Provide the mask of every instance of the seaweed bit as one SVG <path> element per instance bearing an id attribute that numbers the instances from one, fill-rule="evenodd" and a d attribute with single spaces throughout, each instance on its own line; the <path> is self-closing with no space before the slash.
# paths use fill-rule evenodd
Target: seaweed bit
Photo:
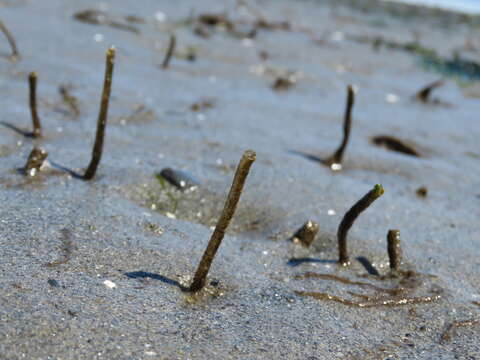
<path id="1" fill-rule="evenodd" d="M 97 123 L 97 129 L 95 141 L 92 153 L 92 159 L 83 177 L 84 180 L 90 180 L 94 177 L 102 155 L 104 138 L 107 119 L 113 72 L 114 67 L 115 51 L 115 47 L 110 47 L 106 53 L 106 65 L 104 82 L 102 95 L 99 115 Z"/>
<path id="2" fill-rule="evenodd" d="M 109 26 L 114 28 L 131 32 L 135 34 L 139 34 L 140 30 L 134 26 L 112 19 L 106 12 L 98 10 L 92 9 L 88 9 L 76 12 L 73 16 L 75 20 L 89 24 L 98 25 L 104 25 Z"/>
<path id="3" fill-rule="evenodd" d="M 399 272 L 402 261 L 402 253 L 400 237 L 400 230 L 389 230 L 387 237 L 387 247 L 389 259 L 390 267 L 393 272 Z"/>
<path id="4" fill-rule="evenodd" d="M 135 15 L 128 15 L 124 17 L 125 21 L 138 24 L 145 24 L 146 22 L 147 21 L 143 18 L 139 16 Z"/>
<path id="5" fill-rule="evenodd" d="M 41 171 L 41 170 L 44 165 L 45 161 L 48 156 L 48 154 L 45 150 L 34 147 L 30 153 L 26 164 L 24 168 L 24 174 L 27 176 L 34 177 L 37 173 Z"/>
<path id="6" fill-rule="evenodd" d="M 194 21 L 194 33 L 199 36 L 206 38 L 210 37 L 211 33 L 210 29 L 220 30 L 236 38 L 255 38 L 257 31 L 256 27 L 250 28 L 245 31 L 240 31 L 236 29 L 236 25 L 234 21 L 230 20 L 226 14 L 205 13 L 199 15 Z M 237 25 L 241 25 L 239 22 Z"/>
<path id="7" fill-rule="evenodd" d="M 415 98 L 419 101 L 423 103 L 427 103 L 431 102 L 430 96 L 433 90 L 439 87 L 444 85 L 444 81 L 442 80 L 438 80 L 427 85 L 420 90 L 416 93 Z"/>
<path id="8" fill-rule="evenodd" d="M 215 100 L 210 98 L 202 98 L 194 103 L 190 106 L 190 110 L 195 112 L 203 110 L 210 109 L 215 107 Z"/>
<path id="9" fill-rule="evenodd" d="M 351 116 L 355 98 L 355 93 L 352 85 L 348 85 L 347 90 L 347 100 L 345 113 L 344 118 L 343 134 L 343 138 L 341 143 L 337 150 L 328 158 L 324 160 L 324 163 L 332 169 L 332 170 L 337 171 L 342 169 L 342 163 L 344 152 L 347 146 L 349 139 L 351 128 L 352 116 Z"/>
<path id="10" fill-rule="evenodd" d="M 237 7 L 242 7 L 252 16 L 256 18 L 254 22 L 254 28 L 257 29 L 280 30 L 290 31 L 292 28 L 291 24 L 287 21 L 272 22 L 266 19 L 266 17 L 257 9 L 251 6 L 247 1 L 243 0 L 237 0 Z"/>
<path id="11" fill-rule="evenodd" d="M 338 228 L 337 234 L 339 251 L 339 258 L 338 263 L 344 266 L 346 266 L 350 264 L 347 248 L 347 235 L 349 230 L 358 216 L 365 210 L 377 199 L 381 196 L 384 192 L 383 186 L 378 184 L 364 196 L 355 204 L 352 207 L 345 215 L 340 224 Z"/>
<path id="12" fill-rule="evenodd" d="M 41 126 L 40 119 L 37 112 L 36 89 L 37 85 L 37 76 L 36 72 L 30 72 L 28 80 L 29 80 L 29 103 L 31 114 L 32 121 L 33 125 L 33 130 L 31 134 L 32 137 L 37 138 L 42 136 L 42 130 Z"/>
<path id="13" fill-rule="evenodd" d="M 234 30 L 234 23 L 230 20 L 229 20 L 227 16 L 223 14 L 205 13 L 199 15 L 196 20 L 200 24 L 212 27 L 220 27 L 224 28 L 228 31 L 230 32 Z"/>
<path id="14" fill-rule="evenodd" d="M 292 241 L 295 243 L 298 243 L 306 247 L 310 246 L 314 240 L 319 230 L 319 226 L 316 222 L 309 220 L 299 228 L 296 232 L 292 237 Z"/>
<path id="15" fill-rule="evenodd" d="M 476 319 L 471 319 L 467 320 L 461 321 L 456 321 L 450 324 L 446 329 L 441 336 L 440 341 L 440 343 L 444 343 L 450 341 L 455 334 L 457 328 L 462 327 L 472 326 L 476 325 L 480 325 L 480 320 Z"/>
<path id="16" fill-rule="evenodd" d="M 162 64 L 162 68 L 166 70 L 169 66 L 170 61 L 174 53 L 176 45 L 176 36 L 173 34 L 170 35 L 170 36 L 168 48 L 163 62 Z"/>
<path id="17" fill-rule="evenodd" d="M 384 135 L 380 135 L 372 138 L 372 143 L 378 146 L 383 146 L 389 150 L 399 152 L 407 155 L 419 157 L 421 156 L 420 153 L 411 146 L 406 144 L 402 141 L 392 136 Z"/>
<path id="18" fill-rule="evenodd" d="M 15 62 L 19 60 L 20 59 L 20 55 L 17 48 L 15 39 L 4 23 L 0 20 L 0 31 L 4 34 L 8 41 L 12 52 L 9 58 L 11 61 Z"/>
<path id="19" fill-rule="evenodd" d="M 123 126 L 131 124 L 135 124 L 146 123 L 155 120 L 155 114 L 153 110 L 149 109 L 143 104 L 138 104 L 132 107 L 132 112 L 129 114 L 116 117 L 110 119 L 110 123 L 119 124 Z"/>
<path id="20" fill-rule="evenodd" d="M 256 159 L 256 153 L 251 150 L 244 151 L 244 153 L 238 165 L 224 208 L 206 249 L 199 264 L 191 284 L 188 290 L 192 292 L 196 292 L 200 290 L 204 287 L 207 275 L 216 253 L 223 239 L 226 230 L 233 216 L 235 211 L 251 166 Z"/>
<path id="21" fill-rule="evenodd" d="M 66 86 L 62 85 L 58 88 L 59 92 L 62 97 L 62 99 L 69 108 L 76 118 L 80 115 L 80 112 L 77 99 L 75 96 L 71 95 L 69 88 Z"/>
<path id="22" fill-rule="evenodd" d="M 349 285 L 356 285 L 361 287 L 366 288 L 372 289 L 378 292 L 385 293 L 394 296 L 400 295 L 404 293 L 408 292 L 409 289 L 402 287 L 393 288 L 391 289 L 379 287 L 375 285 L 366 282 L 358 281 L 354 281 L 347 278 L 335 275 L 329 274 L 322 274 L 314 272 L 307 272 L 301 275 L 297 275 L 294 277 L 295 279 L 318 278 L 323 280 L 327 280 L 334 281 Z"/>
<path id="23" fill-rule="evenodd" d="M 420 187 L 416 190 L 416 195 L 422 198 L 426 198 L 428 194 L 428 188 L 424 186 Z"/>

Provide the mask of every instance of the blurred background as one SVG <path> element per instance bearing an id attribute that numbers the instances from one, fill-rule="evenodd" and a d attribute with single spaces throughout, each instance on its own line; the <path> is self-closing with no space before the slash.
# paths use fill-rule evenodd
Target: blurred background
<path id="1" fill-rule="evenodd" d="M 403 0 L 400 2 L 415 4 L 419 4 L 427 6 L 437 7 L 459 11 L 471 13 L 480 13 L 480 0 Z M 383 0 L 386 1 L 392 1 L 399 2 L 401 1 L 395 0 Z"/>

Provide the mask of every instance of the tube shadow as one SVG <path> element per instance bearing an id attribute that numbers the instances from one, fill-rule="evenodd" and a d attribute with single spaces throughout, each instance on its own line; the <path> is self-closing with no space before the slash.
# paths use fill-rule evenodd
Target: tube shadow
<path id="1" fill-rule="evenodd" d="M 13 63 L 15 63 L 19 61 L 20 60 L 20 56 L 18 55 L 14 55 L 10 53 L 1 52 L 0 55 L 0 57 L 5 59 Z"/>
<path id="2" fill-rule="evenodd" d="M 290 154 L 302 157 L 308 160 L 323 164 L 323 165 L 328 166 L 329 166 L 327 159 L 321 158 L 319 156 L 304 152 L 290 149 L 286 151 Z"/>
<path id="3" fill-rule="evenodd" d="M 56 169 L 67 173 L 71 175 L 72 177 L 78 179 L 83 180 L 85 179 L 84 175 L 74 171 L 57 163 L 50 161 L 51 166 Z"/>
<path id="4" fill-rule="evenodd" d="M 159 274 L 149 272 L 141 271 L 136 271 L 132 272 L 127 272 L 123 274 L 126 276 L 132 279 L 150 278 L 151 279 L 158 280 L 168 285 L 175 286 L 181 289 L 182 291 L 186 291 L 187 288 L 186 288 L 177 281 L 164 276 Z"/>
<path id="5" fill-rule="evenodd" d="M 356 260 L 360 262 L 364 267 L 367 272 L 371 275 L 380 276 L 380 274 L 373 264 L 365 257 L 363 256 L 358 256 L 360 257 L 356 257 Z"/>
<path id="6" fill-rule="evenodd" d="M 10 123 L 4 121 L 0 121 L 0 124 L 12 130 L 18 134 L 28 138 L 33 138 L 35 137 L 32 131 L 25 130 L 14 125 Z"/>

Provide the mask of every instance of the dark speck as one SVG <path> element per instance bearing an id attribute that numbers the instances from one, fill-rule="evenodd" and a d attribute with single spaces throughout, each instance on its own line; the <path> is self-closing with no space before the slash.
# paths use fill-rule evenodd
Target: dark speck
<path id="1" fill-rule="evenodd" d="M 423 186 L 419 188 L 416 191 L 417 196 L 424 198 L 427 197 L 428 193 L 428 191 L 427 187 Z"/>
<path id="2" fill-rule="evenodd" d="M 58 281 L 54 279 L 48 279 L 48 281 L 47 281 L 50 286 L 55 287 L 60 287 L 60 285 Z"/>

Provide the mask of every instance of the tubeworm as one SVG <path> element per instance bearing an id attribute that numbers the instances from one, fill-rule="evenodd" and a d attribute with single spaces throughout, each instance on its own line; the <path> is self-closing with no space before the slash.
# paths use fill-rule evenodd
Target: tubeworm
<path id="1" fill-rule="evenodd" d="M 102 155 L 105 131 L 107 121 L 109 101 L 110 97 L 115 55 L 115 47 L 110 47 L 106 53 L 106 65 L 104 82 L 100 108 L 97 124 L 97 129 L 95 141 L 92 153 L 92 158 L 83 178 L 86 180 L 90 180 L 94 177 Z"/>
<path id="2" fill-rule="evenodd" d="M 29 75 L 29 103 L 31 114 L 32 121 L 33 125 L 33 129 L 32 136 L 37 138 L 42 136 L 42 131 L 41 126 L 40 119 L 37 112 L 36 89 L 37 85 L 37 76 L 36 72 L 31 72 Z"/>
<path id="3" fill-rule="evenodd" d="M 16 61 L 20 59 L 20 55 L 17 48 L 15 39 L 4 23 L 0 20 L 0 31 L 2 31 L 10 45 L 12 53 L 9 58 L 13 61 Z"/>
<path id="4" fill-rule="evenodd" d="M 316 235 L 317 234 L 319 229 L 319 225 L 316 222 L 309 220 L 300 228 L 297 231 L 292 237 L 293 242 L 302 244 L 303 246 L 308 247 L 309 247 L 314 240 Z"/>
<path id="5" fill-rule="evenodd" d="M 326 165 L 330 166 L 332 170 L 342 170 L 342 162 L 343 156 L 349 140 L 351 128 L 352 116 L 351 116 L 355 98 L 355 93 L 352 86 L 348 84 L 347 91 L 347 100 L 345 113 L 344 118 L 343 134 L 343 138 L 341 143 L 337 150 L 328 158 L 324 161 Z"/>
<path id="6" fill-rule="evenodd" d="M 366 209 L 377 199 L 381 196 L 384 192 L 383 186 L 378 184 L 365 195 L 355 204 L 352 207 L 345 215 L 340 224 L 338 228 L 337 234 L 339 251 L 339 258 L 338 262 L 345 266 L 350 264 L 349 260 L 347 248 L 347 235 L 349 230 L 358 216 Z"/>
<path id="7" fill-rule="evenodd" d="M 390 266 L 391 270 L 396 271 L 400 270 L 400 266 L 402 261 L 402 253 L 400 237 L 400 230 L 389 230 L 387 237 L 387 247 L 389 259 Z"/>
<path id="8" fill-rule="evenodd" d="M 204 287 L 207 275 L 216 253 L 222 241 L 228 226 L 234 214 L 247 177 L 251 166 L 256 159 L 256 153 L 251 150 L 244 151 L 244 153 L 238 165 L 224 208 L 197 269 L 192 282 L 188 290 L 194 292 L 201 290 Z"/>
<path id="9" fill-rule="evenodd" d="M 33 177 L 34 176 L 41 170 L 47 157 L 48 157 L 48 153 L 44 150 L 39 148 L 34 148 L 30 153 L 26 164 L 24 170 L 25 175 Z"/>
<path id="10" fill-rule="evenodd" d="M 443 80 L 439 80 L 425 86 L 425 87 L 418 91 L 415 96 L 417 100 L 421 101 L 421 102 L 425 103 L 429 102 L 429 98 L 431 93 L 434 89 L 439 87 L 443 85 L 444 84 Z"/>
<path id="11" fill-rule="evenodd" d="M 170 37 L 169 44 L 162 66 L 163 69 L 167 69 L 169 66 L 169 64 L 175 50 L 176 44 L 176 36 L 173 34 L 171 34 Z"/>

